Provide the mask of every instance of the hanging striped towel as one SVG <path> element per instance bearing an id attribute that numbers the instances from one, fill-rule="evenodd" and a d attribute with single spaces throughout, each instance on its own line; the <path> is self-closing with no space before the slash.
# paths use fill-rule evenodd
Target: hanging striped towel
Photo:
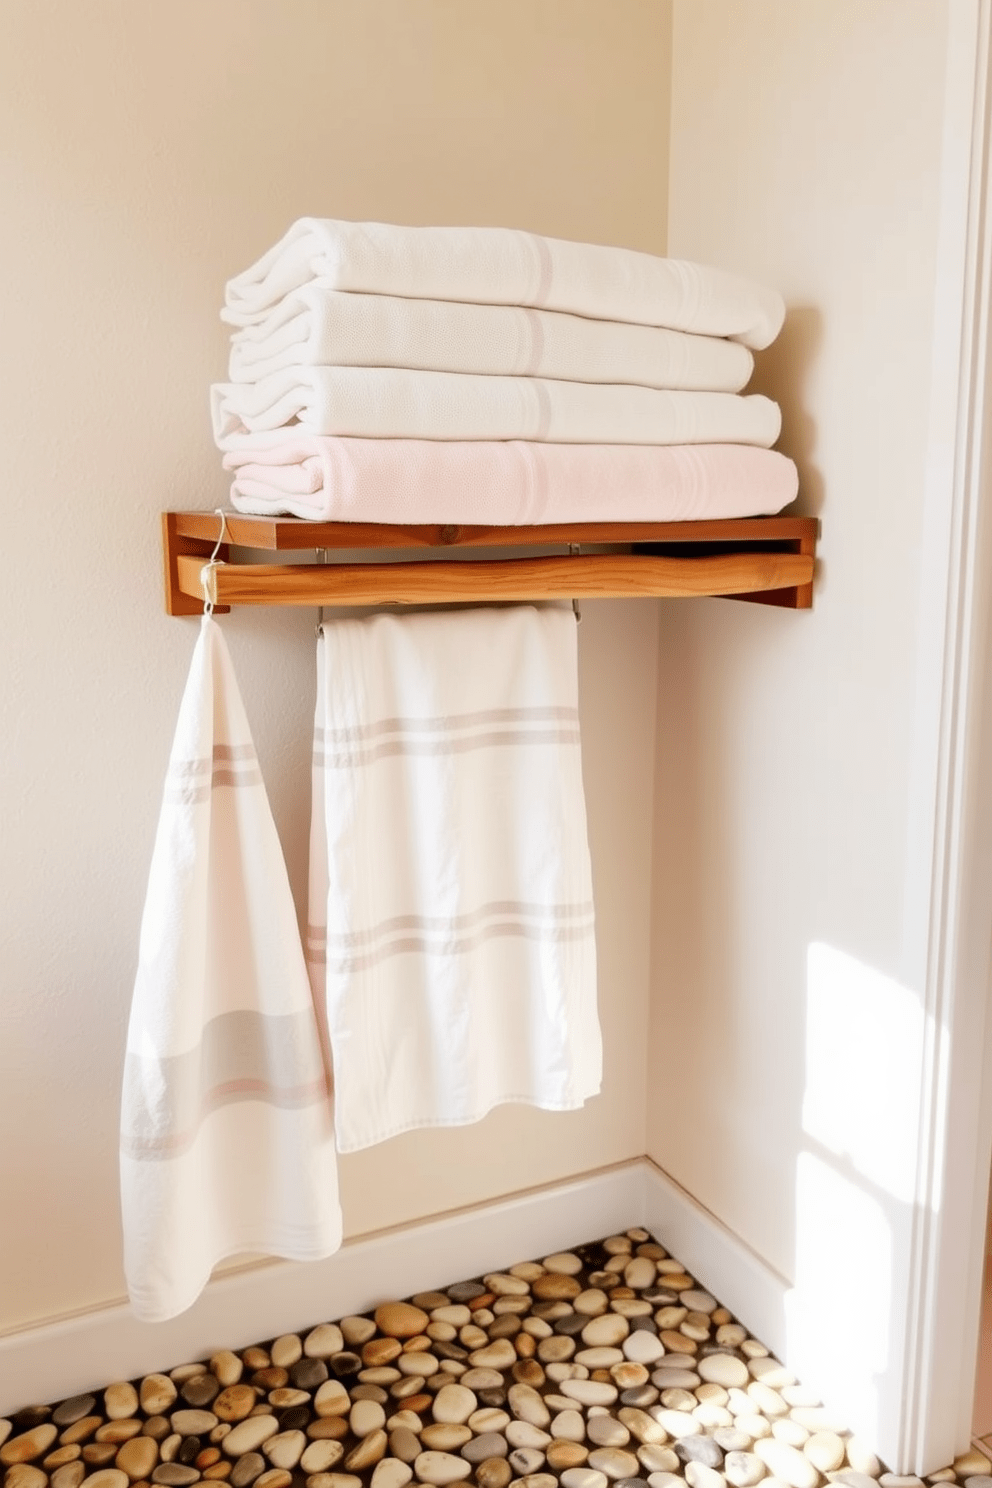
<path id="1" fill-rule="evenodd" d="M 120 1162 L 126 1277 L 134 1312 L 144 1321 L 162 1321 L 194 1302 L 218 1260 L 240 1252 L 263 1252 L 297 1260 L 317 1259 L 338 1250 L 341 1230 L 329 1079 L 282 854 L 226 646 L 216 622 L 204 616 L 180 710 L 153 854 L 127 1042 L 122 1105 Z"/>
<path id="2" fill-rule="evenodd" d="M 596 1006 L 594 920 L 579 745 L 576 624 L 568 607 L 521 607 L 400 615 L 386 613 L 325 624 L 318 657 L 308 958 L 316 991 L 325 991 L 335 1070 L 335 1116 L 339 1151 L 355 1151 L 412 1128 L 471 1123 L 500 1103 L 521 1102 L 553 1110 L 574 1109 L 600 1090 L 601 1046 Z"/>

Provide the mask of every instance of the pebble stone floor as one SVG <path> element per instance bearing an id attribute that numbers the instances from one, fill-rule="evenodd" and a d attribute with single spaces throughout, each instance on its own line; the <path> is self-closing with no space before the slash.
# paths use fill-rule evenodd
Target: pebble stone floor
<path id="1" fill-rule="evenodd" d="M 461 1483 L 482 1488 L 750 1488 L 821 1488 L 832 1479 L 853 1488 L 923 1488 L 920 1478 L 894 1477 L 643 1229 L 625 1233 L 377 1308 L 372 1315 L 350 1316 L 269 1341 L 48 1405 L 30 1405 L 0 1422 L 3 1488 L 185 1488 L 198 1483 L 228 1483 L 234 1488 L 440 1488 Z M 992 1488 L 992 1463 L 977 1448 L 927 1480 Z"/>

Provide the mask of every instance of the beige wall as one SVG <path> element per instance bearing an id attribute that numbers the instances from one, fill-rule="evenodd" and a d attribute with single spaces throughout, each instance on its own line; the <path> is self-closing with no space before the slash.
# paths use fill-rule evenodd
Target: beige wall
<path id="1" fill-rule="evenodd" d="M 656 1161 L 798 1288 L 795 1299 L 820 1331 L 816 1372 L 847 1379 L 869 1413 L 900 1372 L 886 1369 L 901 1344 L 910 1255 L 922 1036 L 921 989 L 907 970 L 906 869 L 920 610 L 920 544 L 926 470 L 947 0 L 675 0 L 669 252 L 734 265 L 782 288 L 789 308 L 782 340 L 759 360 L 755 385 L 783 403 L 782 448 L 800 463 L 801 510 L 823 517 L 821 559 L 813 612 L 801 616 L 743 604 L 666 605 L 662 613 L 656 806 L 655 935 L 647 1145 Z"/>
<path id="2" fill-rule="evenodd" d="M 0 1331 L 121 1296 L 116 1140 L 120 1072 L 139 921 L 161 783 L 196 623 L 165 619 L 161 608 L 157 512 L 168 506 L 216 507 L 227 490 L 208 433 L 206 385 L 224 372 L 224 337 L 217 316 L 225 277 L 247 265 L 300 214 L 421 222 L 496 223 L 663 252 L 665 244 L 670 13 L 661 0 L 286 0 L 61 3 L 57 0 L 3 0 L 0 57 L 0 298 L 5 572 L 2 593 L 2 830 L 0 1106 Z M 597 886 L 607 1070 L 603 1096 L 573 1116 L 502 1110 L 474 1129 L 404 1137 L 341 1164 L 347 1230 L 354 1234 L 626 1158 L 643 1150 L 656 605 L 587 605 L 580 636 L 585 761 Z M 264 612 L 224 620 L 298 896 L 303 884 L 313 652 L 312 615 Z"/>

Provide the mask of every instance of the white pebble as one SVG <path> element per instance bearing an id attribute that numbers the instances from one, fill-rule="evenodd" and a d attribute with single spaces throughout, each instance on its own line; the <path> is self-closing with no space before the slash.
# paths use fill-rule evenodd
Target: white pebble
<path id="1" fill-rule="evenodd" d="M 623 1341 L 621 1347 L 625 1358 L 632 1362 L 650 1364 L 663 1357 L 665 1353 L 664 1347 L 657 1335 L 646 1329 L 634 1329 Z"/>
<path id="2" fill-rule="evenodd" d="M 811 1461 L 800 1451 L 774 1437 L 768 1437 L 755 1442 L 755 1453 L 765 1465 L 770 1474 L 779 1478 L 791 1488 L 817 1488 L 819 1474 Z"/>
<path id="3" fill-rule="evenodd" d="M 587 1468 L 576 1467 L 565 1470 L 561 1475 L 561 1482 L 564 1488 L 607 1488 L 608 1480 L 605 1473 Z"/>
<path id="4" fill-rule="evenodd" d="M 748 1368 L 744 1361 L 731 1354 L 715 1353 L 699 1359 L 695 1367 L 700 1376 L 704 1380 L 722 1385 L 725 1388 L 743 1388 L 747 1386 L 750 1379 Z"/>

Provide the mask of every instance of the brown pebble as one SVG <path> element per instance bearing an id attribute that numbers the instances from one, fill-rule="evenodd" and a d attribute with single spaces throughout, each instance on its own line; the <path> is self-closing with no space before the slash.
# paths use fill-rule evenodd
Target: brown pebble
<path id="1" fill-rule="evenodd" d="M 312 1440 L 339 1440 L 348 1434 L 348 1421 L 345 1415 L 321 1417 L 311 1422 L 306 1429 L 307 1436 Z"/>
<path id="2" fill-rule="evenodd" d="M 671 1291 L 676 1292 L 695 1288 L 697 1284 L 691 1277 L 684 1273 L 666 1273 L 659 1274 L 658 1281 L 661 1286 Z"/>
<path id="3" fill-rule="evenodd" d="M 519 1357 L 522 1358 L 532 1358 L 536 1352 L 537 1340 L 531 1335 L 527 1333 L 519 1332 L 514 1339 L 514 1346 Z"/>
<path id="4" fill-rule="evenodd" d="M 48 1478 L 43 1470 L 31 1464 L 22 1462 L 13 1464 L 9 1466 L 4 1478 L 5 1488 L 47 1488 Z"/>
<path id="5" fill-rule="evenodd" d="M 103 1467 L 114 1461 L 118 1448 L 114 1443 L 90 1443 L 82 1448 L 82 1457 L 85 1462 L 96 1467 Z"/>
<path id="6" fill-rule="evenodd" d="M 58 1435 L 58 1429 L 56 1425 L 46 1422 L 7 1440 L 0 1449 L 0 1463 L 7 1466 L 33 1462 L 46 1453 Z"/>
<path id="7" fill-rule="evenodd" d="M 108 1419 L 124 1419 L 133 1415 L 139 1406 L 139 1396 L 133 1385 L 126 1380 L 109 1384 L 104 1392 L 104 1413 Z"/>
<path id="8" fill-rule="evenodd" d="M 358 1473 L 367 1468 L 375 1466 L 384 1456 L 388 1445 L 387 1433 L 380 1428 L 369 1432 L 344 1459 L 344 1470 L 349 1473 Z"/>
<path id="9" fill-rule="evenodd" d="M 96 1442 L 112 1442 L 118 1444 L 124 1443 L 141 1433 L 142 1429 L 142 1421 L 136 1418 L 109 1421 L 98 1429 L 95 1435 Z"/>
<path id="10" fill-rule="evenodd" d="M 159 1454 L 157 1443 L 148 1435 L 140 1435 L 123 1444 L 117 1454 L 114 1465 L 126 1474 L 132 1482 L 149 1478 L 158 1462 Z"/>
<path id="11" fill-rule="evenodd" d="M 405 1409 L 414 1411 L 418 1415 L 428 1409 L 433 1403 L 433 1396 L 424 1392 L 416 1395 L 408 1397 L 402 1402 Z"/>
<path id="12" fill-rule="evenodd" d="M 513 1471 L 507 1458 L 493 1457 L 485 1460 L 475 1468 L 475 1478 L 478 1488 L 507 1488 L 513 1475 Z"/>
<path id="13" fill-rule="evenodd" d="M 222 1350 L 211 1357 L 210 1364 L 211 1370 L 222 1387 L 229 1387 L 240 1381 L 243 1370 L 243 1364 L 236 1354 L 228 1350 Z"/>
<path id="14" fill-rule="evenodd" d="M 258 1398 L 255 1390 L 250 1385 L 238 1384 L 227 1388 L 218 1395 L 213 1403 L 213 1412 L 224 1422 L 236 1422 L 248 1417 L 255 1406 Z"/>
<path id="15" fill-rule="evenodd" d="M 587 1460 L 588 1450 L 582 1443 L 565 1440 L 555 1440 L 546 1448 L 546 1459 L 550 1467 L 557 1471 L 563 1471 L 569 1468 L 580 1466 Z"/>
<path id="16" fill-rule="evenodd" d="M 395 1338 L 405 1339 L 422 1333 L 430 1320 L 428 1314 L 422 1309 L 403 1302 L 389 1302 L 375 1309 L 374 1318 L 377 1326 L 383 1334 Z"/>
<path id="17" fill-rule="evenodd" d="M 545 1372 L 536 1359 L 521 1359 L 512 1366 L 512 1374 L 515 1382 L 535 1387 L 542 1385 L 545 1381 Z"/>
<path id="18" fill-rule="evenodd" d="M 446 1293 L 438 1291 L 416 1293 L 411 1299 L 412 1304 L 429 1312 L 439 1307 L 450 1305 L 450 1299 Z"/>
<path id="19" fill-rule="evenodd" d="M 280 1388 L 286 1386 L 289 1380 L 289 1375 L 286 1369 L 275 1366 L 270 1366 L 257 1371 L 252 1375 L 251 1384 L 265 1391 Z"/>
<path id="20" fill-rule="evenodd" d="M 74 1460 L 80 1456 L 82 1450 L 78 1444 L 72 1444 L 68 1446 L 61 1446 L 44 1458 L 41 1465 L 45 1470 L 50 1472 Z"/>
<path id="21" fill-rule="evenodd" d="M 143 1434 L 150 1437 L 156 1441 L 163 1441 L 171 1432 L 171 1425 L 167 1418 L 161 1415 L 155 1415 L 146 1420 L 143 1427 Z"/>
<path id="22" fill-rule="evenodd" d="M 265 1349 L 257 1346 L 253 1346 L 244 1350 L 242 1354 L 242 1360 L 245 1368 L 255 1370 L 269 1367 L 271 1363 L 271 1357 Z"/>
<path id="23" fill-rule="evenodd" d="M 417 1435 L 408 1427 L 398 1427 L 389 1433 L 389 1448 L 392 1455 L 407 1464 L 412 1464 L 420 1453 L 421 1447 Z"/>
<path id="24" fill-rule="evenodd" d="M 673 1330 L 667 1329 L 661 1332 L 660 1339 L 668 1353 L 696 1354 L 697 1350 L 696 1342 Z"/>
<path id="25" fill-rule="evenodd" d="M 292 1481 L 292 1473 L 285 1469 L 272 1468 L 262 1474 L 254 1481 L 258 1488 L 289 1488 Z"/>
<path id="26" fill-rule="evenodd" d="M 402 1352 L 402 1344 L 398 1338 L 373 1338 L 363 1346 L 361 1353 L 362 1362 L 367 1367 L 380 1367 L 389 1363 Z"/>
<path id="27" fill-rule="evenodd" d="M 582 1289 L 581 1285 L 574 1276 L 553 1272 L 547 1272 L 536 1278 L 530 1285 L 534 1297 L 540 1300 L 568 1300 L 579 1294 Z"/>
<path id="28" fill-rule="evenodd" d="M 223 1480 L 227 1478 L 232 1471 L 233 1465 L 230 1461 L 223 1461 L 214 1464 L 206 1468 L 203 1472 L 203 1478 L 206 1480 Z"/>
<path id="29" fill-rule="evenodd" d="M 204 1449 L 198 1454 L 194 1460 L 194 1465 L 202 1471 L 221 1460 L 221 1452 L 215 1447 L 209 1447 Z"/>
<path id="30" fill-rule="evenodd" d="M 77 1460 L 54 1471 L 51 1477 L 51 1488 L 78 1488 L 85 1476 L 86 1466 L 82 1460 Z"/>
<path id="31" fill-rule="evenodd" d="M 711 1322 L 715 1326 L 720 1326 L 733 1322 L 732 1314 L 725 1307 L 717 1307 L 710 1315 Z"/>

